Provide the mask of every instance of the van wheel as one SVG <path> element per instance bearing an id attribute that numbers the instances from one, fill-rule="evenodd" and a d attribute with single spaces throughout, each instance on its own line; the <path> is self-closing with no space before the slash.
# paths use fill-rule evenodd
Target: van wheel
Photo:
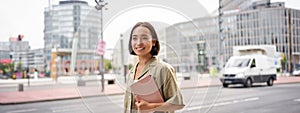
<path id="1" fill-rule="evenodd" d="M 252 86 L 252 82 L 250 78 L 248 78 L 244 84 L 244 87 L 251 87 Z"/>
<path id="2" fill-rule="evenodd" d="M 228 87 L 228 84 L 223 83 L 223 87 Z"/>
<path id="3" fill-rule="evenodd" d="M 274 82 L 273 78 L 269 78 L 268 82 L 267 80 L 267 85 L 270 86 L 272 86 Z"/>

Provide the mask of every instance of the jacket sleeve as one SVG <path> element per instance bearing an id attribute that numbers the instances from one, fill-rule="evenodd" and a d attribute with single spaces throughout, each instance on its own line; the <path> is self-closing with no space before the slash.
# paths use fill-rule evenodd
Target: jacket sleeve
<path id="1" fill-rule="evenodd" d="M 166 75 L 164 82 L 163 87 L 162 91 L 163 89 L 163 93 L 165 100 L 165 102 L 169 103 L 173 105 L 185 106 L 184 105 L 182 95 L 178 85 L 177 82 L 175 70 L 171 67 L 166 67 L 168 68 L 164 69 L 165 77 Z"/>

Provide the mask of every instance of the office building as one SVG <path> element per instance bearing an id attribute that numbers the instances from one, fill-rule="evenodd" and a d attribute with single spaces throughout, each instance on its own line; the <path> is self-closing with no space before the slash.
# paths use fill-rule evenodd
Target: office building
<path id="1" fill-rule="evenodd" d="M 218 42 L 218 34 L 217 21 L 212 17 L 206 17 L 204 18 L 199 18 L 192 21 L 180 23 L 171 26 L 166 29 L 166 41 L 168 45 L 167 50 L 166 48 L 167 54 L 167 62 L 171 63 L 175 67 L 177 71 L 181 72 L 200 71 L 200 70 L 205 71 L 204 66 L 208 64 L 212 65 L 216 65 L 217 60 L 217 56 Z"/>
<path id="2" fill-rule="evenodd" d="M 28 64 L 29 62 L 29 68 L 34 68 L 38 70 L 40 72 L 45 72 L 46 64 L 45 60 L 44 49 L 32 49 L 34 50 L 30 50 L 30 52 L 28 54 L 29 59 Z"/>
<path id="3" fill-rule="evenodd" d="M 0 60 L 6 59 L 10 59 L 10 53 L 9 46 L 9 42 L 0 42 Z"/>
<path id="4" fill-rule="evenodd" d="M 9 54 L 12 60 L 15 64 L 15 70 L 17 70 L 18 63 L 19 64 L 21 64 L 21 69 L 24 69 L 29 67 L 29 59 L 28 54 L 30 50 L 29 42 L 27 41 L 22 41 L 19 34 L 19 37 L 18 38 L 14 37 L 10 37 L 9 46 L 10 52 Z"/>
<path id="5" fill-rule="evenodd" d="M 62 65 L 69 64 L 71 58 L 70 56 L 70 52 L 72 48 L 73 40 L 75 36 L 75 33 L 77 33 L 78 39 L 78 46 L 77 44 L 78 51 L 95 51 L 97 46 L 98 38 L 100 34 L 100 28 L 101 30 L 100 21 L 100 12 L 95 9 L 94 6 L 89 6 L 87 2 L 83 1 L 75 0 L 68 0 L 66 1 L 61 1 L 56 5 L 51 5 L 45 9 L 44 13 L 45 19 L 44 38 L 45 42 L 45 46 L 44 50 L 48 69 L 52 60 L 52 49 L 56 49 L 58 50 L 63 49 L 69 51 L 68 55 L 62 56 L 59 58 L 64 61 L 59 63 Z M 82 70 L 85 68 L 91 68 L 95 69 L 95 53 L 88 54 L 78 54 L 76 60 L 81 62 L 77 62 L 76 67 L 78 70 Z M 63 67 L 65 66 L 60 66 Z"/>
<path id="6" fill-rule="evenodd" d="M 221 27 L 222 31 L 220 35 L 224 40 L 224 55 L 227 60 L 232 54 L 232 46 L 251 45 L 275 45 L 277 52 L 283 53 L 287 60 L 286 64 L 282 65 L 284 70 L 292 70 L 293 62 L 299 62 L 299 57 L 300 47 L 299 43 L 300 41 L 300 37 L 299 33 L 300 31 L 299 27 L 300 21 L 300 11 L 295 9 L 287 8 L 283 2 L 272 3 L 268 0 L 263 0 L 255 2 L 251 2 L 245 10 L 240 10 L 239 12 L 226 14 L 226 10 L 220 19 L 223 21 Z M 277 58 L 278 56 L 273 55 Z"/>
<path id="7" fill-rule="evenodd" d="M 211 17 L 194 19 L 192 22 L 187 22 L 179 23 L 169 27 L 166 32 L 167 43 L 171 45 L 174 49 L 178 55 L 178 56 L 167 54 L 170 63 L 176 66 L 181 71 L 196 69 L 199 70 L 202 65 L 209 67 L 213 66 L 220 67 L 233 55 L 233 46 L 254 45 L 275 45 L 277 52 L 283 53 L 287 60 L 286 64 L 282 67 L 287 70 L 292 70 L 292 63 L 299 63 L 300 43 L 300 11 L 296 9 L 286 8 L 283 2 L 271 3 L 267 0 L 256 1 L 252 0 L 248 0 L 240 3 L 236 2 L 232 5 L 225 5 L 228 7 L 221 10 L 222 14 L 217 16 Z M 224 1 L 221 5 L 228 4 Z M 202 54 L 205 58 L 200 58 Z"/>

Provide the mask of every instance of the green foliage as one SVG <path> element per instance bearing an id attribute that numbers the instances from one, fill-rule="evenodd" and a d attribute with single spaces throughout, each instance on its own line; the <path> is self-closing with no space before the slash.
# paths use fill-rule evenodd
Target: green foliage
<path id="1" fill-rule="evenodd" d="M 283 53 L 282 56 L 281 62 L 282 68 L 282 70 L 285 70 L 286 69 L 285 65 L 287 61 L 287 58 L 286 57 Z"/>
<path id="2" fill-rule="evenodd" d="M 3 73 L 8 73 L 13 72 L 14 66 L 14 64 L 13 63 L 9 64 L 4 64 L 0 63 L 0 70 L 3 70 Z"/>
<path id="3" fill-rule="evenodd" d="M 112 69 L 112 64 L 110 60 L 104 59 L 104 68 L 106 72 Z"/>
<path id="4" fill-rule="evenodd" d="M 18 62 L 17 66 L 17 70 L 18 72 L 22 72 L 22 63 L 20 62 Z"/>
<path id="5" fill-rule="evenodd" d="M 281 58 L 281 63 L 284 64 L 287 62 L 286 56 L 284 54 L 282 60 Z"/>

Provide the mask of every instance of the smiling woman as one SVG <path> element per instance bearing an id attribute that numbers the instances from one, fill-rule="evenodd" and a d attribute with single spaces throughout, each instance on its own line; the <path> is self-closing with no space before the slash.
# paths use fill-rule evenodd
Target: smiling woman
<path id="1" fill-rule="evenodd" d="M 156 32 L 151 24 L 147 22 L 138 22 L 132 29 L 130 36 L 129 43 L 129 52 L 130 54 L 138 56 L 139 61 L 129 72 L 127 82 L 127 86 L 124 101 L 124 113 L 153 113 L 151 112 L 160 113 L 158 112 L 167 113 L 174 113 L 175 110 L 181 109 L 184 107 L 182 95 L 178 86 L 177 82 L 176 73 L 173 67 L 169 64 L 163 61 L 156 57 L 160 49 L 160 44 Z M 140 95 L 134 94 L 132 90 L 129 87 L 134 83 L 146 77 L 150 77 L 154 79 L 157 88 L 163 99 L 163 102 L 153 102 L 147 101 L 139 97 L 141 96 L 145 97 L 145 94 Z M 150 88 L 143 85 L 139 89 Z"/>

